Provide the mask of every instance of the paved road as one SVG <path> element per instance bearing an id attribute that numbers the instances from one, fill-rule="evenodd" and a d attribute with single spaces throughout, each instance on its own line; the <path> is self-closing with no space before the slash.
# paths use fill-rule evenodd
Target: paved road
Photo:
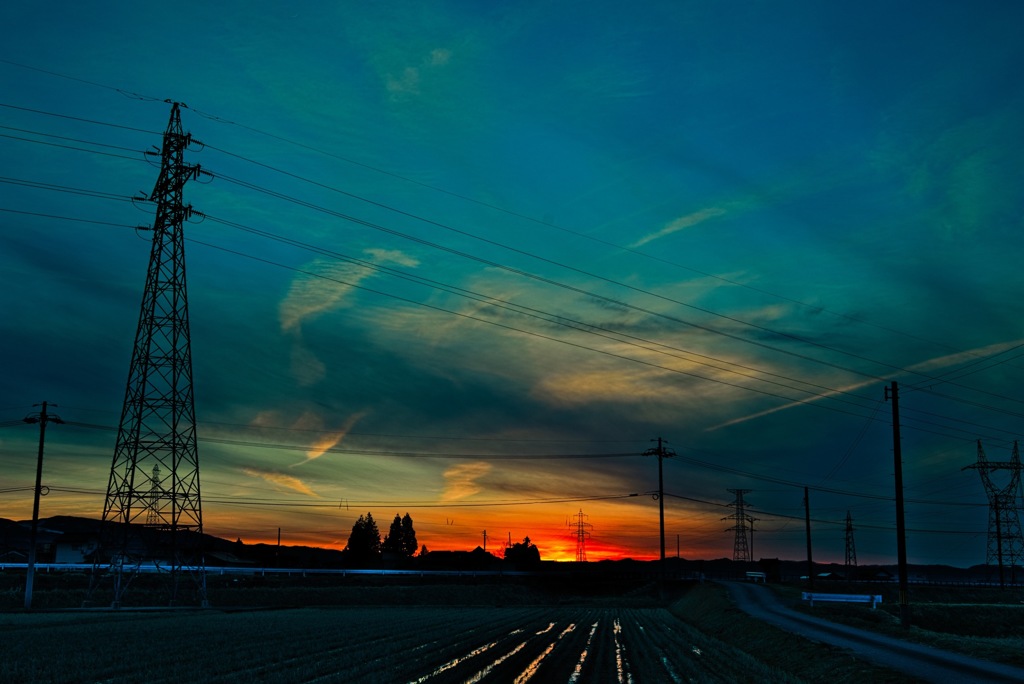
<path id="1" fill-rule="evenodd" d="M 877 634 L 806 615 L 786 607 L 772 590 L 762 585 L 738 582 L 725 583 L 740 608 L 752 616 L 799 635 L 818 641 L 849 649 L 865 660 L 932 682 L 950 683 L 989 682 L 1024 682 L 1024 669 L 982 660 Z"/>

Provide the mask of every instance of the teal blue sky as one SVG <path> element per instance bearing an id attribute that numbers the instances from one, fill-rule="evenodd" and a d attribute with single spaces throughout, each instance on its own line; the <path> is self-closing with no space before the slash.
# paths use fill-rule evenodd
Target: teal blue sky
<path id="1" fill-rule="evenodd" d="M 882 389 L 900 383 L 910 561 L 969 565 L 985 562 L 988 499 L 972 464 L 980 438 L 991 460 L 1007 461 L 1024 419 L 1020 256 L 1024 251 L 1023 5 L 1015 2 L 736 2 L 548 3 L 388 2 L 46 3 L 14 2 L 1 9 L 0 86 L 0 359 L 0 423 L 17 420 L 47 399 L 69 423 L 49 433 L 46 514 L 100 515 L 117 424 L 146 267 L 151 206 L 124 200 L 152 189 L 158 170 L 142 153 L 159 145 L 174 100 L 195 140 L 186 159 L 212 174 L 187 184 L 185 200 L 208 218 L 186 226 L 190 312 L 207 531 L 251 540 L 270 539 L 280 525 L 295 543 L 341 544 L 357 514 L 370 509 L 381 521 L 410 510 L 426 543 L 439 548 L 473 548 L 482 532 L 540 539 L 555 557 L 569 540 L 562 520 L 583 508 L 593 525 L 593 544 L 608 554 L 648 557 L 657 552 L 656 465 L 637 454 L 664 436 L 679 455 L 666 463 L 667 531 L 684 556 L 731 557 L 729 488 L 746 488 L 756 524 L 755 556 L 802 558 L 803 486 L 810 486 L 817 559 L 843 561 L 845 514 L 854 516 L 860 562 L 895 561 L 891 410 Z M 0 429 L 0 516 L 29 517 L 36 431 L 17 424 Z"/>

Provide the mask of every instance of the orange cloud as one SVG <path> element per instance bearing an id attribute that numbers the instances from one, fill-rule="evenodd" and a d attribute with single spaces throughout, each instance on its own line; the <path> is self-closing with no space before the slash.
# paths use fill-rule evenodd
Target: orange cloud
<path id="1" fill-rule="evenodd" d="M 289 467 L 296 467 L 318 458 L 341 442 L 358 421 L 366 415 L 366 410 L 350 415 L 338 431 L 329 433 L 319 438 L 307 453 L 306 459 L 294 464 Z"/>
<path id="2" fill-rule="evenodd" d="M 299 478 L 279 472 L 261 469 L 253 467 L 244 467 L 243 472 L 249 476 L 259 478 L 274 485 L 288 489 L 305 495 L 319 498 L 319 495 L 315 492 Z"/>
<path id="3" fill-rule="evenodd" d="M 446 470 L 443 475 L 445 479 L 445 489 L 441 497 L 442 501 L 449 502 L 465 498 L 481 492 L 483 487 L 476 481 L 490 472 L 492 468 L 491 464 L 481 461 L 475 462 L 458 464 Z"/>

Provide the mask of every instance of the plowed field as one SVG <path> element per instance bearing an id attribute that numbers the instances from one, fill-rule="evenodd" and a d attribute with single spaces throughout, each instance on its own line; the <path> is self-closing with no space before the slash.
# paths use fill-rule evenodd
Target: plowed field
<path id="1" fill-rule="evenodd" d="M 189 611 L 0 615 L 0 681 L 11 682 L 232 682 L 568 682 L 731 682 L 763 678 L 769 673 L 753 659 L 697 632 L 661 608 L 610 608 L 363 607 L 239 612 Z"/>

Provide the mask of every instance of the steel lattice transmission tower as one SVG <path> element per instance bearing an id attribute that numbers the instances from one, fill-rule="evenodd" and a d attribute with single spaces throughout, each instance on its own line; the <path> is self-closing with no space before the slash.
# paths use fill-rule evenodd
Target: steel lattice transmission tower
<path id="1" fill-rule="evenodd" d="M 856 568 L 858 564 L 857 560 L 854 537 L 854 530 L 852 518 L 850 511 L 847 512 L 845 531 L 845 566 L 847 570 L 847 578 L 850 579 L 849 572 L 852 568 Z"/>
<path id="2" fill-rule="evenodd" d="M 736 500 L 729 504 L 735 509 L 733 513 L 721 520 L 734 520 L 736 524 L 725 531 L 735 531 L 733 561 L 752 561 L 748 539 L 748 529 L 747 525 L 750 519 L 745 510 L 744 494 L 749 493 L 753 490 L 745 489 L 726 489 L 731 493 L 735 494 Z"/>
<path id="3" fill-rule="evenodd" d="M 201 603 L 206 603 L 205 567 L 199 545 L 203 530 L 193 388 L 193 375 L 187 293 L 183 225 L 193 212 L 183 201 L 183 187 L 200 173 L 199 166 L 186 164 L 182 155 L 193 139 L 182 131 L 179 103 L 172 103 L 170 119 L 162 141 L 160 173 L 149 200 L 156 204 L 150 258 L 103 513 L 101 543 L 110 555 L 115 576 L 114 607 L 119 606 L 126 584 L 124 576 L 134 562 L 154 562 L 169 570 L 172 579 L 171 601 L 175 603 L 180 576 L 187 573 L 196 577 Z M 141 552 L 136 542 L 129 554 L 130 522 L 149 529 L 145 537 L 146 550 Z"/>
<path id="4" fill-rule="evenodd" d="M 1014 442 L 1010 462 L 991 462 L 987 459 L 980 440 L 977 441 L 977 462 L 962 469 L 977 469 L 989 500 L 989 518 L 986 561 L 986 565 L 998 565 L 1001 578 L 1003 567 L 1007 565 L 1014 568 L 1024 560 L 1024 544 L 1019 515 L 1021 499 L 1021 463 L 1018 442 Z M 991 476 L 992 471 L 1009 471 L 1009 481 L 1001 488 L 994 483 Z"/>
<path id="5" fill-rule="evenodd" d="M 586 539 L 590 536 L 590 532 L 586 529 L 593 526 L 585 520 L 590 516 L 586 516 L 580 508 L 579 513 L 572 516 L 573 522 L 569 524 L 569 527 L 574 530 L 576 539 L 576 562 L 587 562 L 586 549 Z"/>

